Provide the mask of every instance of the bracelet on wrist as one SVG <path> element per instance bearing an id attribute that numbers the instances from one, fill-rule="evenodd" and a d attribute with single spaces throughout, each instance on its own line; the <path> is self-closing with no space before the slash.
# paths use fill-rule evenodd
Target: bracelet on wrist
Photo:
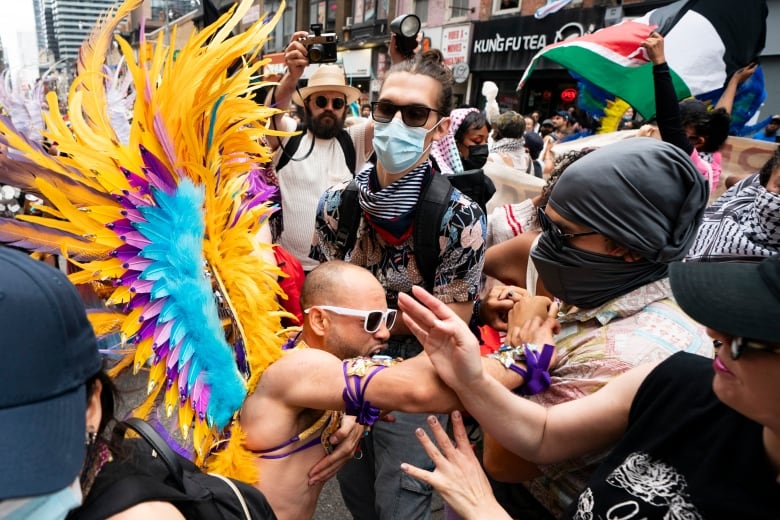
<path id="1" fill-rule="evenodd" d="M 505 344 L 497 351 L 487 356 L 498 360 L 508 369 L 515 372 L 523 377 L 524 382 L 516 391 L 522 395 L 534 395 L 546 390 L 551 385 L 551 377 L 548 370 L 556 347 L 550 344 L 544 344 L 540 351 L 536 344 L 525 343 L 520 346 L 514 347 Z M 524 369 L 518 363 L 526 364 Z"/>

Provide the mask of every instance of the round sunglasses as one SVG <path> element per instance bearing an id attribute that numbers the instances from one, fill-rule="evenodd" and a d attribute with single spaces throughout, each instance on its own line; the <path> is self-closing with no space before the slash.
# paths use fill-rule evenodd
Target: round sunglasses
<path id="1" fill-rule="evenodd" d="M 346 103 L 345 98 L 334 98 L 330 99 L 325 96 L 321 95 L 313 98 L 316 105 L 319 109 L 324 109 L 328 106 L 329 102 L 333 109 L 338 110 L 343 109 Z"/>
<path id="2" fill-rule="evenodd" d="M 332 312 L 339 315 L 360 317 L 363 318 L 363 328 L 367 333 L 372 334 L 376 332 L 380 329 L 383 322 L 385 323 L 388 329 L 392 328 L 395 322 L 397 315 L 397 310 L 393 309 L 389 309 L 385 311 L 375 310 L 358 310 L 335 306 L 325 305 L 317 305 L 306 309 L 303 312 L 308 314 L 312 308 L 318 308 L 323 310 Z"/>

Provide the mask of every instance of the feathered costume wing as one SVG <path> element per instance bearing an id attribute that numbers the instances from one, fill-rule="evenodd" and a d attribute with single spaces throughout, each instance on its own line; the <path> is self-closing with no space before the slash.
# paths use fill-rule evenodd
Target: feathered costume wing
<path id="1" fill-rule="evenodd" d="M 279 268 L 267 259 L 271 245 L 259 243 L 254 236 L 274 209 L 267 202 L 273 190 L 258 177 L 258 165 L 270 160 L 269 151 L 260 143 L 273 110 L 256 104 L 250 97 L 253 90 L 264 85 L 251 80 L 264 62 L 255 60 L 261 46 L 278 19 L 259 21 L 243 33 L 232 37 L 231 32 L 250 8 L 253 0 L 245 0 L 214 24 L 194 36 L 175 54 L 161 35 L 152 45 L 142 40 L 136 56 L 127 41 L 117 38 L 136 92 L 128 137 L 117 135 L 107 104 L 107 84 L 123 85 L 120 78 L 108 78 L 103 68 L 117 22 L 141 4 L 143 0 L 128 0 L 101 20 L 79 53 L 79 73 L 68 94 L 68 128 L 53 92 L 48 93 L 44 135 L 58 143 L 62 155 L 54 158 L 14 130 L 6 118 L 0 124 L 10 145 L 24 155 L 25 162 L 0 159 L 0 180 L 40 194 L 48 202 L 40 208 L 42 215 L 0 221 L 0 241 L 33 251 L 64 254 L 78 269 L 69 276 L 74 283 L 98 286 L 106 296 L 107 310 L 90 314 L 97 332 L 119 331 L 130 353 L 118 368 L 131 365 L 136 372 L 149 363 L 149 396 L 138 415 L 148 412 L 161 394 L 165 414 L 177 417 L 182 437 L 192 439 L 197 461 L 201 462 L 267 366 L 281 355 L 281 318 L 284 314 L 277 301 Z M 227 73 L 237 64 L 243 64 L 237 72 Z"/>

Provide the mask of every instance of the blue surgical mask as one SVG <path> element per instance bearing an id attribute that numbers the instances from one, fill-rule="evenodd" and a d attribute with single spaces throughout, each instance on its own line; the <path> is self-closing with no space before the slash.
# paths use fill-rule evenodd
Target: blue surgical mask
<path id="1" fill-rule="evenodd" d="M 395 118 L 388 123 L 375 123 L 374 129 L 373 146 L 379 162 L 386 171 L 391 174 L 399 174 L 407 170 L 419 160 L 427 150 L 424 146 L 426 136 L 438 126 L 441 121 L 429 130 L 422 127 L 410 127 L 404 124 L 400 118 Z"/>
<path id="2" fill-rule="evenodd" d="M 77 478 L 72 484 L 56 492 L 40 496 L 6 500 L 0 504 L 0 517 L 6 520 L 24 520 L 32 518 L 44 520 L 63 520 L 71 510 L 81 505 L 82 497 L 79 479 Z"/>

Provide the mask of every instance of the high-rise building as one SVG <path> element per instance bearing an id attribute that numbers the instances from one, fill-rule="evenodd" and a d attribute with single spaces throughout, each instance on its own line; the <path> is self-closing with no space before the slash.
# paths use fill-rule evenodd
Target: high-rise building
<path id="1" fill-rule="evenodd" d="M 44 46 L 53 53 L 56 60 L 73 60 L 77 58 L 79 48 L 94 26 L 99 17 L 116 4 L 115 0 L 36 0 L 35 4 L 38 23 L 39 45 L 41 45 L 41 39 L 45 38 Z"/>
<path id="2" fill-rule="evenodd" d="M 54 34 L 52 11 L 51 6 L 52 0 L 33 0 L 39 56 L 39 63 L 41 68 L 45 69 L 53 65 L 56 60 L 59 53 L 59 49 Z"/>

